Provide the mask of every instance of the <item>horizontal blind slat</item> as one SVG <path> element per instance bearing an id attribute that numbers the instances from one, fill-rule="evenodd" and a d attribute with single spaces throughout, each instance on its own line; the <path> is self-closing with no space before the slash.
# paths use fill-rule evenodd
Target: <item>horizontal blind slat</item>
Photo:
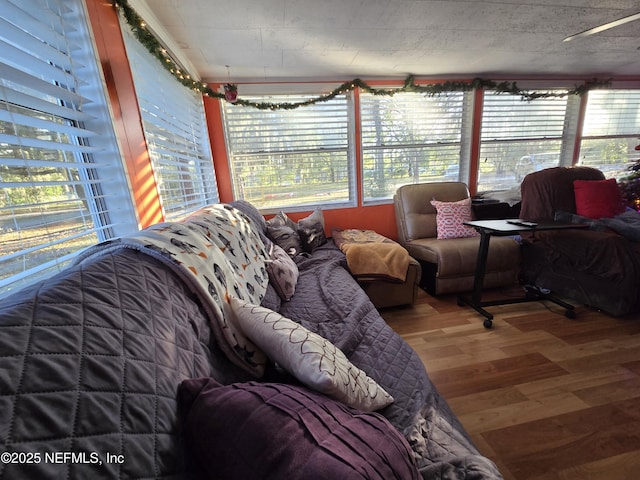
<path id="1" fill-rule="evenodd" d="M 201 95 L 184 87 L 135 39 L 127 23 L 121 18 L 121 25 L 127 51 L 132 69 L 133 78 L 152 166 L 166 220 L 178 219 L 201 207 L 219 201 L 204 114 L 204 108 Z"/>
<path id="2" fill-rule="evenodd" d="M 4 194 L 0 202 L 0 292 L 4 293 L 44 277 L 66 266 L 81 249 L 112 236 L 116 226 L 122 234 L 137 229 L 136 220 L 120 192 L 104 192 L 105 185 L 124 185 L 124 175 L 111 125 L 82 2 L 75 0 L 0 0 L 0 51 L 0 96 L 0 143 L 4 143 L 0 160 L 0 186 Z M 117 224 L 110 220 L 111 204 L 119 207 Z M 92 141 L 103 146 L 94 147 Z"/>

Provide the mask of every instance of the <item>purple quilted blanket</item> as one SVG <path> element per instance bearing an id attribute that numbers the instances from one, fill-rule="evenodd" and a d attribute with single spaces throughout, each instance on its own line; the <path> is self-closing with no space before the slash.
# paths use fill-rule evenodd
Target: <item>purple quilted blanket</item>
<path id="1" fill-rule="evenodd" d="M 11 454 L 0 465 L 0 478 L 8 480 L 23 479 L 75 479 L 192 478 L 178 422 L 177 388 L 181 380 L 212 375 L 223 381 L 242 379 L 243 372 L 211 346 L 211 333 L 206 317 L 194 296 L 174 272 L 152 257 L 130 249 L 122 249 L 70 268 L 55 277 L 0 301 L 0 453 Z"/>
<path id="2" fill-rule="evenodd" d="M 229 360 L 217 344 L 198 296 L 173 269 L 153 256 L 128 248 L 110 250 L 72 267 L 46 281 L 0 300 L 0 453 L 9 454 L 0 465 L 0 479 L 44 478 L 193 479 L 193 467 L 180 426 L 178 387 L 184 379 L 212 376 L 222 384 L 252 380 L 249 373 Z M 387 325 L 345 267 L 345 256 L 331 241 L 307 257 L 297 257 L 300 276 L 293 300 L 281 303 L 280 312 L 334 342 L 354 364 L 364 370 L 396 399 L 394 403 L 380 411 L 409 441 L 424 479 L 486 479 L 501 478 L 494 464 L 480 455 L 447 405 L 431 383 L 417 354 Z M 274 371 L 264 381 L 287 381 Z"/>
<path id="3" fill-rule="evenodd" d="M 423 478 L 444 479 L 473 479 L 502 478 L 494 464 L 479 454 L 457 419 L 431 382 L 420 359 L 413 349 L 389 327 L 347 270 L 345 255 L 330 241 L 314 251 L 311 257 L 296 256 L 300 276 L 295 294 L 290 302 L 283 302 L 279 312 L 299 322 L 309 329 L 327 338 L 343 351 L 354 364 L 365 371 L 395 398 L 395 402 L 380 411 L 410 442 Z"/>

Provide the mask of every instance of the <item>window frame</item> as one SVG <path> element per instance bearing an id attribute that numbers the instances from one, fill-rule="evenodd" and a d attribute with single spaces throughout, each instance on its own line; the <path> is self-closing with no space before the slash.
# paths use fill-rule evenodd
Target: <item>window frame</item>
<path id="1" fill-rule="evenodd" d="M 0 296 L 44 279 L 66 268 L 83 248 L 97 242 L 138 231 L 138 221 L 130 191 L 122 188 L 128 182 L 113 125 L 113 118 L 105 91 L 105 82 L 98 62 L 85 4 L 82 0 L 46 3 L 53 9 L 47 10 L 41 2 L 17 4 L 3 0 L 4 41 L 7 45 L 0 69 L 2 98 L 6 128 L 13 128 L 13 138 L 4 134 L 3 141 L 18 153 L 15 159 L 0 157 L 0 164 L 12 168 L 19 166 L 29 172 L 41 167 L 67 176 L 67 181 L 44 178 L 38 181 L 30 174 L 27 182 L 0 182 L 0 187 L 7 196 L 12 188 L 32 189 L 35 195 L 44 195 L 30 202 L 25 201 L 5 207 L 19 241 L 19 249 L 0 255 L 1 262 L 8 270 L 0 282 Z M 17 211 L 24 208 L 34 209 L 35 217 L 26 222 Z M 54 194 L 50 187 L 67 190 L 67 198 Z M 67 204 L 74 208 L 53 214 Z M 24 125 L 31 125 L 33 136 L 24 135 L 30 130 Z M 38 160 L 33 158 L 34 153 L 44 156 Z M 3 228 L 0 237 L 9 233 Z M 12 262 L 19 262 L 13 267 L 8 265 Z M 39 21 L 45 26 L 36 28 Z M 55 33 L 52 25 L 60 29 Z"/>
<path id="2" fill-rule="evenodd" d="M 295 108 L 272 109 L 238 105 L 227 102 L 220 102 L 220 110 L 222 119 L 229 172 L 234 201 L 247 199 L 264 214 L 308 210 L 312 210 L 319 207 L 326 210 L 355 207 L 357 203 L 357 197 L 355 169 L 355 150 L 354 146 L 355 124 L 353 94 L 349 92 L 325 102 L 319 102 L 313 105 Z M 285 202 L 288 192 L 276 192 L 272 204 L 261 202 L 246 195 L 242 182 L 236 172 L 241 167 L 240 160 L 262 157 L 290 156 L 307 154 L 320 155 L 328 153 L 344 153 L 344 163 L 341 168 L 346 178 L 344 185 L 348 197 L 328 202 L 326 197 L 315 200 L 299 202 Z M 291 115 L 305 113 L 304 109 L 316 109 L 319 113 L 325 105 L 331 105 L 334 100 L 344 103 L 344 111 L 340 115 L 344 117 L 344 126 L 338 136 L 344 136 L 344 145 L 327 148 L 322 147 L 263 150 L 235 150 L 234 141 L 230 140 L 234 134 L 232 117 L 241 112 L 252 112 L 258 114 L 258 118 L 271 114 L 275 123 L 279 115 L 285 118 Z M 243 86 L 243 100 L 257 103 L 294 103 L 317 97 L 334 86 L 328 85 L 305 84 L 303 85 L 277 85 Z M 292 144 L 296 142 L 295 134 L 290 132 Z"/>
<path id="3" fill-rule="evenodd" d="M 426 115 L 413 123 L 418 136 L 423 135 L 422 141 L 393 143 L 388 145 L 379 141 L 375 144 L 368 144 L 364 134 L 360 134 L 360 164 L 362 199 L 363 205 L 371 205 L 384 204 L 392 202 L 395 189 L 401 185 L 430 181 L 459 181 L 468 182 L 471 153 L 471 141 L 473 125 L 473 111 L 475 91 L 454 92 L 432 95 L 410 92 L 399 92 L 391 97 L 377 97 L 372 94 L 361 92 L 359 105 L 360 109 L 360 133 L 375 126 L 366 125 L 364 119 L 374 114 L 367 103 L 376 100 L 380 102 L 387 100 L 389 105 L 399 110 L 410 104 L 415 104 L 416 100 L 424 99 L 423 113 Z M 423 175 L 423 173 L 429 173 L 420 161 L 414 161 L 408 170 L 409 180 L 404 182 L 395 183 L 387 195 L 372 197 L 366 195 L 367 188 L 365 184 L 368 180 L 365 168 L 365 157 L 368 152 L 380 152 L 384 155 L 397 153 L 401 155 L 403 149 L 407 152 L 433 151 L 437 152 L 444 147 L 451 147 L 457 149 L 456 162 L 447 162 L 441 175 Z M 459 107 L 460 111 L 459 118 L 451 119 L 451 124 L 446 126 L 445 133 L 440 132 L 439 136 L 434 135 L 430 137 L 426 135 L 424 130 L 426 122 L 440 123 L 437 116 L 430 116 L 428 111 L 432 102 L 436 102 L 441 98 L 448 96 L 460 96 Z M 447 132 L 458 121 L 460 125 L 460 130 L 455 140 L 450 139 L 442 140 L 443 136 L 447 136 Z M 399 113 L 406 115 L 412 112 L 408 110 Z M 384 170 L 376 172 L 384 175 Z M 385 159 L 381 159 L 384 165 Z"/>
<path id="4" fill-rule="evenodd" d="M 620 86 L 618 88 L 591 90 L 587 94 L 578 150 L 578 165 L 590 166 L 601 170 L 607 178 L 621 178 L 629 174 L 628 168 L 632 166 L 638 159 L 639 154 L 635 148 L 639 144 L 640 120 L 640 113 L 633 114 L 640 111 L 640 89 Z M 594 143 L 596 142 L 613 142 L 619 145 L 608 145 L 606 155 L 598 154 L 597 158 L 608 157 L 617 157 L 626 161 L 616 163 L 591 161 L 585 161 L 585 143 Z M 602 124 L 601 119 L 603 115 L 602 109 L 614 119 L 606 125 L 602 125 L 600 132 L 590 132 L 589 128 L 597 128 L 590 125 L 590 114 L 594 115 L 594 122 Z M 590 111 L 593 109 L 601 109 L 600 113 Z M 634 121 L 630 120 L 629 114 L 635 116 Z M 623 97 L 617 99 L 608 97 Z M 621 147 L 626 142 L 626 148 Z"/>
<path id="5" fill-rule="evenodd" d="M 534 89 L 541 93 L 549 92 L 559 95 L 554 97 L 523 100 L 520 95 L 490 91 L 484 91 L 478 141 L 478 159 L 476 188 L 479 193 L 516 189 L 525 175 L 535 170 L 552 166 L 568 166 L 572 162 L 575 134 L 571 135 L 578 123 L 579 99 L 568 94 L 565 88 Z M 485 163 L 492 163 L 497 171 L 494 180 L 499 187 L 484 185 L 482 181 L 483 167 Z M 489 162 L 489 158 L 496 158 L 497 149 L 522 150 L 501 163 Z M 499 116 L 500 108 L 507 108 L 512 115 L 504 119 Z M 526 116 L 528 105 L 533 106 L 533 112 L 541 113 Z M 508 121 L 512 122 L 512 128 L 498 127 Z M 499 169 L 508 169 L 510 173 L 506 175 Z M 546 143 L 554 147 L 545 148 Z M 543 116 L 544 112 L 549 112 L 548 116 Z M 539 148 L 543 151 L 533 151 Z"/>
<path id="6" fill-rule="evenodd" d="M 121 13 L 119 19 L 134 85 L 146 143 L 165 221 L 179 221 L 200 208 L 220 202 L 202 94 L 184 87 L 138 40 Z"/>

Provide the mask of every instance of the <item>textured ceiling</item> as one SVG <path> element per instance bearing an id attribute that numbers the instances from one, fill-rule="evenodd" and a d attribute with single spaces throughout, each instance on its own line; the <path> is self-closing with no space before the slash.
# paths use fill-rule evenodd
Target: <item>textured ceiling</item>
<path id="1" fill-rule="evenodd" d="M 499 0 L 494 1 L 364 0 L 138 0 L 130 3 L 150 10 L 203 80 L 212 82 L 341 81 L 352 79 L 403 78 L 410 74 L 425 77 L 467 78 L 478 76 L 486 78 L 640 76 L 640 20 L 590 36 L 563 43 L 565 37 L 640 11 L 640 0 Z"/>

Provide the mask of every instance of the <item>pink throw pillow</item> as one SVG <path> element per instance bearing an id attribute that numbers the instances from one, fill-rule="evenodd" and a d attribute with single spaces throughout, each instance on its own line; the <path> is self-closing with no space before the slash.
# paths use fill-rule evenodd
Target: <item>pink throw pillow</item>
<path id="1" fill-rule="evenodd" d="M 588 218 L 597 219 L 605 217 L 611 218 L 619 214 L 624 210 L 624 206 L 620 192 L 617 183 L 615 179 L 608 179 L 604 180 L 574 180 L 574 191 L 577 214 Z"/>
<path id="2" fill-rule="evenodd" d="M 470 237 L 479 235 L 476 230 L 463 224 L 463 222 L 472 220 L 471 203 L 471 199 L 467 198 L 456 202 L 444 202 L 433 200 L 429 203 L 437 209 L 436 221 L 437 229 L 437 239 L 445 239 Z"/>

